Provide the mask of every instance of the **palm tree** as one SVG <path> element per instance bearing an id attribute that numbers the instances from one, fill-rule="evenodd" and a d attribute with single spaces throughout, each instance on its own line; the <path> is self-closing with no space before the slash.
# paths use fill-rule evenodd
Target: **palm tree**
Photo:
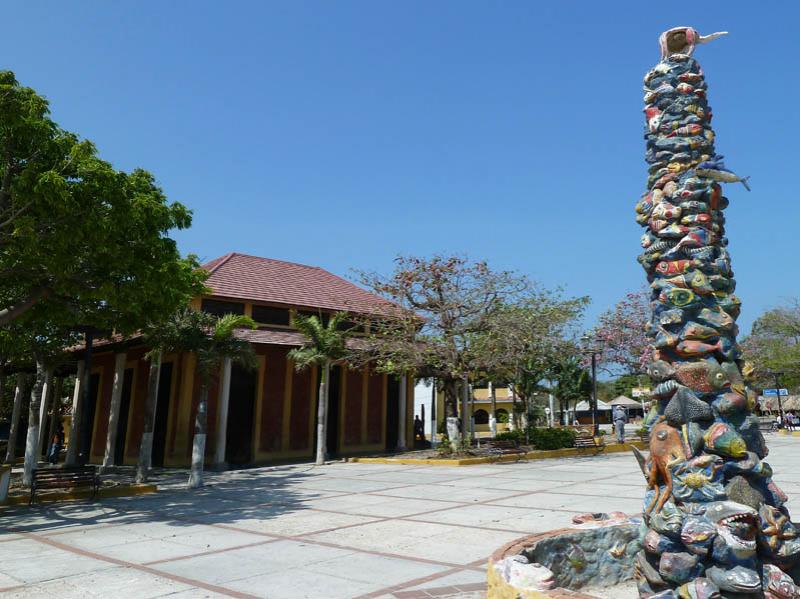
<path id="1" fill-rule="evenodd" d="M 289 352 L 289 358 L 293 360 L 295 368 L 299 371 L 312 366 L 320 366 L 319 397 L 317 413 L 317 438 L 316 465 L 323 465 L 327 456 L 327 433 L 326 428 L 329 388 L 330 369 L 332 363 L 345 357 L 348 332 L 340 326 L 346 321 L 347 314 L 340 312 L 332 315 L 326 327 L 316 315 L 304 316 L 297 313 L 294 318 L 294 327 L 308 339 L 304 345 Z"/>
<path id="2" fill-rule="evenodd" d="M 204 333 L 193 350 L 197 357 L 197 367 L 201 382 L 201 391 L 195 421 L 195 431 L 193 441 L 191 472 L 188 483 L 188 488 L 197 488 L 202 486 L 206 436 L 207 406 L 209 387 L 214 374 L 218 371 L 221 361 L 226 358 L 248 370 L 254 370 L 257 366 L 256 356 L 250 343 L 234 335 L 237 328 L 256 328 L 256 324 L 250 317 L 230 314 L 226 315 L 216 319 L 211 328 L 200 327 Z"/>
<path id="3" fill-rule="evenodd" d="M 151 323 L 145 331 L 144 337 L 151 350 L 144 355 L 150 362 L 148 378 L 148 390 L 145 404 L 144 425 L 140 446 L 136 477 L 136 483 L 146 482 L 151 466 L 154 426 L 162 356 L 166 353 L 177 351 L 193 351 L 201 342 L 206 330 L 213 326 L 216 318 L 212 315 L 185 307 L 162 321 Z"/>
<path id="4" fill-rule="evenodd" d="M 556 365 L 555 370 L 555 377 L 557 388 L 557 394 L 560 402 L 566 403 L 567 412 L 569 412 L 570 402 L 577 404 L 577 402 L 588 397 L 591 393 L 591 378 L 587 370 L 583 368 L 579 360 L 573 356 L 569 356 Z"/>

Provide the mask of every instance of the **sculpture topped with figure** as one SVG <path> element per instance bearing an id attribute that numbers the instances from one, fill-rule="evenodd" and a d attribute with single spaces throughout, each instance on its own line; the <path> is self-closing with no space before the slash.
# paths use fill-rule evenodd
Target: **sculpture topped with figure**
<path id="1" fill-rule="evenodd" d="M 689 26 L 670 29 L 660 36 L 661 60 L 644 78 L 646 160 L 649 165 L 647 189 L 636 205 L 636 221 L 645 228 L 639 259 L 651 288 L 652 313 L 648 329 L 654 352 L 649 374 L 654 381 L 652 408 L 645 421 L 650 430 L 650 453 L 646 456 L 635 450 L 647 483 L 644 511 L 646 529 L 642 549 L 637 558 L 637 581 L 641 597 L 651 599 L 733 597 L 800 598 L 800 588 L 794 584 L 800 572 L 800 539 L 785 507 L 786 495 L 772 482 L 772 469 L 765 460 L 768 451 L 754 412 L 754 396 L 746 389 L 750 367 L 744 362 L 737 341 L 740 301 L 736 296 L 723 211 L 729 206 L 720 184 L 740 182 L 749 190 L 748 181 L 729 170 L 716 152 L 704 72 L 692 55 L 696 46 L 718 38 L 726 32 L 703 36 Z"/>

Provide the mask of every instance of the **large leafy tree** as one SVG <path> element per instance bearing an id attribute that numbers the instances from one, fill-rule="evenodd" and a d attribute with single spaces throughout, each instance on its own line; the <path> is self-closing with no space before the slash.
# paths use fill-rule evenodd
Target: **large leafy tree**
<path id="1" fill-rule="evenodd" d="M 435 376 L 445 390 L 445 417 L 457 417 L 459 382 L 473 380 L 493 363 L 483 350 L 482 337 L 491 330 L 493 320 L 504 306 L 520 299 L 529 288 L 529 281 L 509 271 L 494 271 L 483 261 L 472 262 L 462 257 L 437 255 L 430 258 L 400 257 L 395 260 L 395 271 L 388 276 L 374 273 L 361 273 L 361 283 L 388 300 L 385 318 L 367 318 L 369 331 L 365 345 L 369 359 L 381 370 L 398 373 L 416 372 L 418 376 Z"/>
<path id="2" fill-rule="evenodd" d="M 756 384 L 762 388 L 774 386 L 775 378 L 770 373 L 781 372 L 781 383 L 792 388 L 800 387 L 800 300 L 795 300 L 787 304 L 767 311 L 757 318 L 752 327 L 751 333 L 741 342 L 745 358 L 753 365 Z"/>
<path id="3" fill-rule="evenodd" d="M 317 438 L 316 465 L 323 465 L 327 456 L 327 433 L 326 428 L 329 391 L 330 370 L 333 363 L 343 359 L 347 353 L 346 342 L 348 331 L 342 329 L 347 319 L 347 314 L 339 312 L 333 315 L 325 326 L 317 315 L 305 316 L 297 313 L 294 318 L 294 327 L 307 338 L 304 345 L 289 352 L 289 357 L 294 363 L 296 369 L 301 370 L 314 366 L 319 367 L 319 386 L 317 416 Z"/>
<path id="4" fill-rule="evenodd" d="M 48 102 L 34 90 L 20 85 L 12 73 L 4 70 L 0 74 L 0 327 L 20 318 L 37 305 L 46 303 L 48 318 L 66 325 L 84 324 L 125 333 L 137 329 L 154 314 L 168 314 L 202 289 L 202 275 L 194 258 L 182 259 L 173 240 L 166 235 L 171 229 L 189 227 L 192 213 L 180 203 L 168 203 L 151 174 L 140 168 L 126 174 L 98 157 L 94 144 L 60 128 L 49 116 Z"/>
<path id="5" fill-rule="evenodd" d="M 589 300 L 585 297 L 564 298 L 560 290 L 548 290 L 532 283 L 525 296 L 515 303 L 503 305 L 492 318 L 489 331 L 480 338 L 480 351 L 487 361 L 487 379 L 508 384 L 513 388 L 515 400 L 519 399 L 524 407 L 523 411 L 528 414 L 533 413 L 536 407 L 533 402 L 536 394 L 550 388 L 545 382 L 554 378 L 556 368 L 565 355 L 575 351 L 574 340 L 576 336 L 578 323 Z"/>

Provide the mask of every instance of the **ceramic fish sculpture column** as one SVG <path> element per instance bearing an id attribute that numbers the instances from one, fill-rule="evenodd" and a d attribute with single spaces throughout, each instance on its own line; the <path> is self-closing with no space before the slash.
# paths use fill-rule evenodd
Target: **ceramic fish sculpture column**
<path id="1" fill-rule="evenodd" d="M 728 203 L 721 185 L 741 182 L 749 191 L 748 180 L 727 169 L 721 156 L 716 153 L 704 72 L 692 55 L 696 45 L 725 34 L 702 37 L 693 28 L 681 27 L 666 31 L 660 38 L 661 60 L 644 78 L 646 161 L 650 164 L 647 189 L 636 206 L 636 221 L 645 228 L 640 259 L 652 289 L 650 330 L 655 356 L 648 373 L 654 380 L 652 408 L 646 420 L 650 431 L 650 455 L 637 454 L 648 485 L 644 507 L 644 548 L 637 556 L 636 570 L 640 597 L 651 599 L 733 597 L 799 598 L 800 539 L 785 507 L 786 495 L 772 482 L 772 470 L 765 460 L 768 451 L 746 389 L 748 371 L 736 339 L 740 301 L 736 296 L 723 215 Z"/>

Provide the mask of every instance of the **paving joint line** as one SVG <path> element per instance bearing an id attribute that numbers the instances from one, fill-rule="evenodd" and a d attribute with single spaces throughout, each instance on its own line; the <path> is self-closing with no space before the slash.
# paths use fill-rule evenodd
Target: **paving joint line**
<path id="1" fill-rule="evenodd" d="M 213 592 L 222 594 L 239 599 L 258 599 L 257 596 L 232 590 L 225 587 L 173 574 L 143 565 L 107 556 L 61 543 L 52 539 L 31 533 L 22 533 L 28 538 L 73 554 L 120 566 L 138 570 L 164 579 Z"/>
<path id="2" fill-rule="evenodd" d="M 210 555 L 212 555 L 247 548 L 265 545 L 276 542 L 280 539 L 267 539 L 267 540 L 251 543 L 225 548 L 205 551 L 182 556 L 161 559 L 148 562 L 144 562 L 140 565 L 147 566 L 151 566 L 164 563 L 168 563 Z"/>

